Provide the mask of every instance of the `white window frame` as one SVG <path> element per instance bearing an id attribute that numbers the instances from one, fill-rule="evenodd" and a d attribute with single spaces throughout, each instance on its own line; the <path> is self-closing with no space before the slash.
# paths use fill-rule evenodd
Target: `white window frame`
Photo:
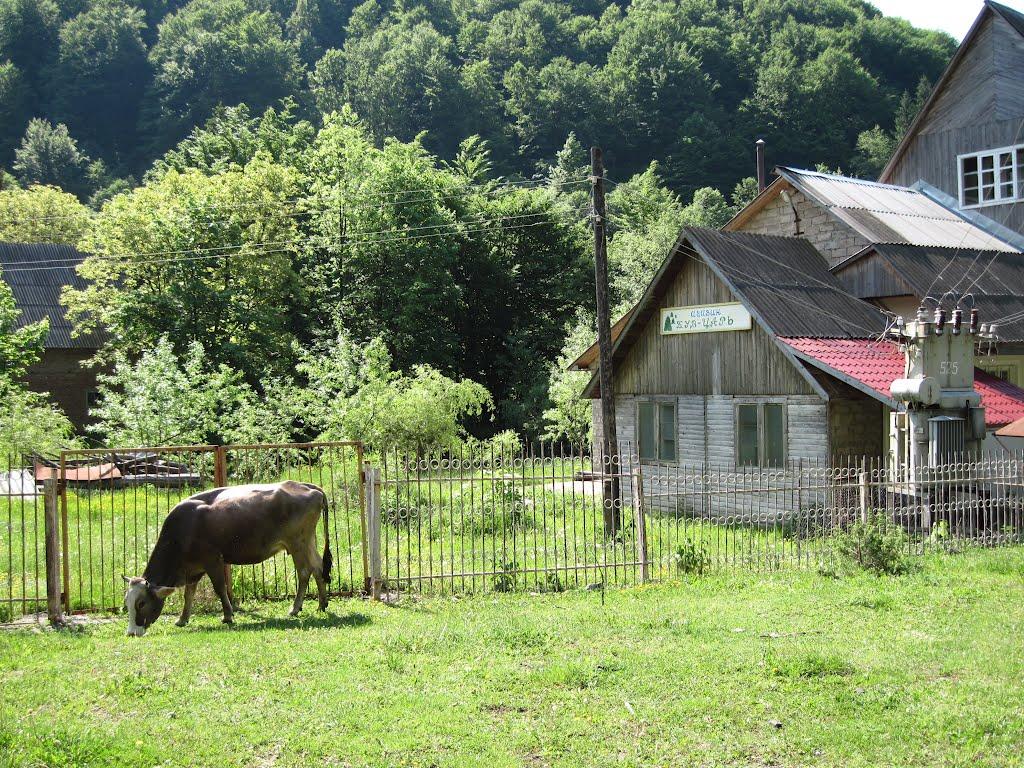
<path id="1" fill-rule="evenodd" d="M 970 209 L 1009 204 L 1024 199 L 1024 157 L 1019 158 L 1019 154 L 1024 148 L 1024 143 L 976 152 L 966 153 L 957 155 L 958 198 L 961 208 Z M 977 188 L 978 202 L 967 204 L 965 197 L 966 191 L 964 183 L 964 162 L 971 159 L 976 159 L 978 164 L 978 184 Z M 1003 184 L 999 180 L 999 157 L 1003 154 L 1010 154 L 1011 158 L 1012 195 L 1008 197 L 1002 195 Z M 981 165 L 984 158 L 992 158 L 994 199 L 982 200 L 983 183 Z"/>
<path id="2" fill-rule="evenodd" d="M 643 464 L 648 466 L 657 465 L 666 465 L 673 466 L 679 463 L 680 448 L 679 443 L 679 407 L 677 399 L 672 397 L 641 397 L 636 399 L 635 407 L 636 425 L 636 436 L 637 458 Z M 655 450 L 658 455 L 658 458 L 645 458 L 640 456 L 641 430 L 640 407 L 643 402 L 655 405 Z M 673 441 L 675 448 L 675 459 L 664 459 L 660 458 L 661 448 L 661 428 L 660 407 L 663 403 L 673 405 Z"/>

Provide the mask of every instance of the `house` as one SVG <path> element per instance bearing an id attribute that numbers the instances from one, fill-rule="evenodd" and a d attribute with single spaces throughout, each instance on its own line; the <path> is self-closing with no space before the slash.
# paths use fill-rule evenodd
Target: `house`
<path id="1" fill-rule="evenodd" d="M 883 337 L 891 320 L 876 306 L 850 294 L 831 270 L 827 258 L 806 238 L 686 228 L 635 308 L 621 321 L 612 352 L 616 426 L 621 451 L 637 458 L 648 476 L 685 467 L 789 467 L 802 462 L 824 465 L 852 457 L 886 455 L 890 413 L 897 405 L 888 385 L 905 375 L 901 348 Z M 1024 390 L 978 370 L 975 381 L 990 432 L 1024 416 Z M 594 350 L 589 350 L 572 365 L 596 373 Z M 593 374 L 583 396 L 594 399 L 601 395 L 597 376 Z M 595 434 L 600 434 L 601 409 L 594 400 Z"/>
<path id="2" fill-rule="evenodd" d="M 31 390 L 49 393 L 51 400 L 61 408 L 78 430 L 82 430 L 88 422 L 88 409 L 96 390 L 96 371 L 81 364 L 93 356 L 104 342 L 103 334 L 95 333 L 76 337 L 72 335 L 72 326 L 59 299 L 64 286 L 84 287 L 84 282 L 74 269 L 85 256 L 71 246 L 47 244 L 0 243 L 0 269 L 4 281 L 11 289 L 17 307 L 20 311 L 19 325 L 31 324 L 45 318 L 49 320 L 49 330 L 41 360 L 28 371 L 26 382 Z"/>
<path id="3" fill-rule="evenodd" d="M 881 174 L 880 181 L 901 186 L 913 186 L 956 206 L 984 227 L 990 223 L 1020 235 L 1024 235 L 1024 208 L 1015 204 L 1024 198 L 1024 14 L 990 0 L 986 0 L 978 17 Z M 1024 246 L 1024 237 L 1015 242 Z"/>
<path id="4" fill-rule="evenodd" d="M 1012 236 L 996 227 L 984 227 L 921 190 L 787 167 L 778 167 L 775 180 L 723 228 L 728 231 L 803 237 L 824 256 L 832 273 L 851 294 L 904 317 L 912 317 L 927 295 L 939 299 L 949 291 L 973 294 L 965 306 L 977 306 L 985 323 L 997 323 L 1000 340 L 980 361 L 979 366 L 1019 386 L 1024 386 L 1024 315 L 1005 323 L 1002 318 L 1014 318 L 1024 307 L 1024 256 L 1010 241 Z M 928 301 L 929 312 L 935 309 L 934 302 Z"/>

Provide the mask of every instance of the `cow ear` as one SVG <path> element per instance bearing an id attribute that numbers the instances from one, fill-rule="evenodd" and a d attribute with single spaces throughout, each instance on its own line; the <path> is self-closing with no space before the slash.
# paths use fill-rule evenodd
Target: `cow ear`
<path id="1" fill-rule="evenodd" d="M 122 574 L 122 578 L 126 584 L 130 585 L 144 583 L 145 580 L 141 577 L 138 576 L 130 577 Z"/>
<path id="2" fill-rule="evenodd" d="M 165 599 L 175 591 L 176 587 L 152 587 L 153 591 L 156 596 L 161 599 Z"/>

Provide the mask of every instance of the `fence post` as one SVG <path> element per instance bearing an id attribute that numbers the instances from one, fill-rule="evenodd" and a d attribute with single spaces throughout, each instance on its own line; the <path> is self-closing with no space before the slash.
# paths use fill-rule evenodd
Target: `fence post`
<path id="1" fill-rule="evenodd" d="M 58 516 L 57 480 L 51 478 L 44 480 L 44 510 L 47 616 L 51 625 L 60 626 L 64 624 L 61 589 L 62 583 L 61 549 L 59 541 L 60 531 Z"/>
<path id="2" fill-rule="evenodd" d="M 370 592 L 371 599 L 380 600 L 381 584 L 381 556 L 380 543 L 381 521 L 380 499 L 381 479 L 380 469 L 367 462 L 364 465 L 364 481 L 366 492 L 366 519 L 367 531 L 366 542 L 368 551 Z"/>
<path id="3" fill-rule="evenodd" d="M 226 487 L 228 483 L 227 472 L 227 465 L 226 448 L 222 445 L 214 446 L 214 483 L 216 487 Z"/>
<path id="4" fill-rule="evenodd" d="M 649 579 L 649 571 L 645 513 L 644 506 L 642 478 L 639 469 L 632 476 L 632 491 L 635 520 L 635 525 L 637 536 L 637 545 L 641 569 L 641 583 L 647 583 Z"/>
<path id="5" fill-rule="evenodd" d="M 71 613 L 70 586 L 70 548 L 67 499 L 66 464 L 66 454 L 62 451 L 60 455 L 60 473 L 58 481 L 58 489 L 60 500 L 60 513 L 62 553 L 63 602 L 65 613 Z"/>
<path id="6" fill-rule="evenodd" d="M 864 460 L 862 460 L 859 475 L 860 518 L 862 523 L 867 523 L 869 519 L 869 477 Z"/>

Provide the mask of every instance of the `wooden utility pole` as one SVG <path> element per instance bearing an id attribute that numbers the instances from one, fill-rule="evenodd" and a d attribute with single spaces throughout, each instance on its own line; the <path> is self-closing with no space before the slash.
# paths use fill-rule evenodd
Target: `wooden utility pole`
<path id="1" fill-rule="evenodd" d="M 612 345 L 610 312 L 608 294 L 608 276 L 606 230 L 606 210 L 602 153 L 600 147 L 591 147 L 594 243 L 595 259 L 596 308 L 598 331 L 599 363 L 599 381 L 601 401 L 602 427 L 600 460 L 604 475 L 603 484 L 604 521 L 606 535 L 614 536 L 619 526 L 619 486 L 615 458 L 617 454 L 617 443 L 612 372 Z"/>

